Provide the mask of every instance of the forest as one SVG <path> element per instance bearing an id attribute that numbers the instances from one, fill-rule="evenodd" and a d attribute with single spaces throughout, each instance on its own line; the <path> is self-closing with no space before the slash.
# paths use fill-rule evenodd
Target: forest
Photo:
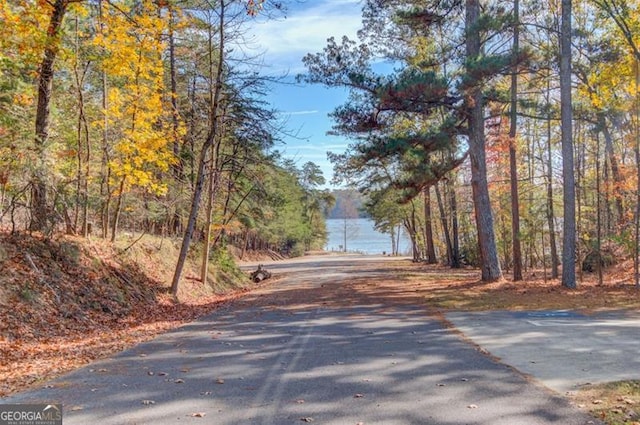
<path id="1" fill-rule="evenodd" d="M 301 81 L 348 89 L 352 97 L 333 112 L 334 131 L 353 140 L 345 154 L 329 154 L 336 170 L 335 180 L 355 186 L 368 197 L 367 211 L 383 231 L 401 223 L 412 238 L 414 260 L 443 261 L 455 268 L 467 263 L 481 268 L 483 282 L 500 280 L 507 270 L 515 282 L 522 279 L 524 270 L 539 269 L 569 288 L 577 286 L 576 272 L 596 272 L 602 284 L 604 267 L 632 258 L 638 287 L 639 198 L 640 174 L 639 94 L 638 5 L 624 0 L 562 1 L 443 1 L 364 1 L 362 29 L 357 40 L 331 38 L 322 52 L 310 53 L 303 59 L 308 71 L 299 77 Z M 393 73 L 377 73 L 381 59 L 393 65 Z"/>
<path id="2" fill-rule="evenodd" d="M 576 287 L 576 271 L 597 272 L 601 281 L 604 267 L 622 259 L 633 259 L 637 284 L 640 231 L 640 66 L 640 24 L 637 4 L 621 0 L 531 0 L 492 1 L 363 0 L 360 39 L 330 38 L 324 50 L 301 57 L 307 71 L 297 76 L 300 83 L 348 88 L 350 99 L 332 113 L 334 132 L 352 141 L 346 152 L 328 154 L 336 169 L 333 183 L 356 188 L 365 196 L 365 211 L 385 233 L 402 225 L 412 239 L 414 261 L 479 266 L 485 283 L 501 279 L 504 270 L 520 281 L 525 270 L 542 268 L 566 287 Z M 184 262 L 193 241 L 202 245 L 203 281 L 212 252 L 233 244 L 242 250 L 268 249 L 295 256 L 322 246 L 326 237 L 323 217 L 335 201 L 318 166 L 310 162 L 300 165 L 282 157 L 277 148 L 287 129 L 263 96 L 275 79 L 263 76 L 259 59 L 246 54 L 244 34 L 258 16 L 287 16 L 287 2 L 243 0 L 0 0 L 0 20 L 4 29 L 0 42 L 0 225 L 11 232 L 33 232 L 49 237 L 59 232 L 114 240 L 123 232 L 151 233 L 182 241 L 171 290 L 177 292 Z"/>
<path id="3" fill-rule="evenodd" d="M 244 30 L 259 10 L 266 13 L 266 5 L 243 1 L 59 0 L 51 1 L 1 0 L 0 17 L 4 30 L 0 42 L 0 225 L 11 232 L 30 231 L 49 237 L 61 233 L 100 237 L 113 241 L 123 232 L 149 233 L 183 240 L 171 291 L 177 292 L 181 270 L 192 240 L 204 246 L 202 276 L 207 276 L 207 265 L 212 251 L 231 243 L 246 249 L 269 249 L 293 256 L 322 245 L 325 235 L 322 211 L 330 196 L 321 187 L 325 182 L 320 169 L 311 162 L 300 165 L 281 157 L 277 148 L 284 130 L 276 112 L 262 98 L 271 80 L 258 74 L 259 59 L 232 53 L 244 44 Z"/>

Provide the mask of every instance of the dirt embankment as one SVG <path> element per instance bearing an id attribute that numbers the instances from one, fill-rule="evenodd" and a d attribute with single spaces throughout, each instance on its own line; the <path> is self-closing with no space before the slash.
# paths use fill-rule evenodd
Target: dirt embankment
<path id="1" fill-rule="evenodd" d="M 206 285 L 197 278 L 198 262 L 195 254 L 186 267 L 177 304 L 168 290 L 177 256 L 177 242 L 153 237 L 125 237 L 114 245 L 98 239 L 63 237 L 51 240 L 29 235 L 0 233 L 0 396 L 21 390 L 101 357 L 107 356 L 209 312 L 220 303 L 238 296 L 250 288 L 252 284 L 243 272 L 226 267 L 211 267 L 211 279 Z"/>

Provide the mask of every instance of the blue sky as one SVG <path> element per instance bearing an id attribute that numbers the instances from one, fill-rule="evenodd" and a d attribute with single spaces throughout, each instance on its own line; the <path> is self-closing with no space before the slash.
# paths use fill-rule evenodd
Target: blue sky
<path id="1" fill-rule="evenodd" d="M 287 6 L 286 18 L 272 20 L 258 19 L 252 23 L 249 34 L 253 36 L 258 48 L 264 51 L 264 61 L 266 68 L 262 71 L 270 75 L 289 75 L 287 81 L 293 81 L 296 74 L 305 72 L 301 59 L 305 54 L 319 52 L 326 44 L 326 39 L 332 36 L 339 40 L 343 35 L 356 40 L 356 32 L 361 26 L 361 2 L 357 0 L 294 0 L 285 2 Z M 325 133 L 331 129 L 332 123 L 327 114 L 346 100 L 346 91 L 338 89 L 329 89 L 319 85 L 278 84 L 274 86 L 272 92 L 267 99 L 274 108 L 282 112 L 282 117 L 290 133 L 298 137 L 284 137 L 286 143 L 278 148 L 286 157 L 293 159 L 299 167 L 309 160 L 320 166 L 328 183 L 332 177 L 332 167 L 327 158 L 327 151 L 343 153 L 349 141 L 343 137 L 330 136 Z"/>

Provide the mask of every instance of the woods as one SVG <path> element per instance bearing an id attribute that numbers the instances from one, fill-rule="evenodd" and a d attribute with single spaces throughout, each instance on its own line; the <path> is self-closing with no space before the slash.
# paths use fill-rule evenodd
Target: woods
<path id="1" fill-rule="evenodd" d="M 480 267 L 483 282 L 499 281 L 506 271 L 518 282 L 526 270 L 539 269 L 573 289 L 582 270 L 601 272 L 603 266 L 625 259 L 634 259 L 636 285 L 640 285 L 638 256 L 640 249 L 640 55 L 637 5 L 623 0 L 562 1 L 526 0 L 460 1 L 364 0 L 359 40 L 331 37 L 322 52 L 311 52 L 302 59 L 307 71 L 297 76 L 300 83 L 347 88 L 351 97 L 333 112 L 334 133 L 352 141 L 345 152 L 328 153 L 336 172 L 333 182 L 358 188 L 366 197 L 365 209 L 381 230 L 392 233 L 402 225 L 412 240 L 414 261 L 443 262 L 455 268 L 467 264 Z M 0 21 L 11 30 L 0 41 L 0 224 L 13 232 L 92 234 L 113 241 L 123 232 L 152 233 L 181 241 L 171 292 L 178 293 L 183 265 L 193 243 L 201 247 L 201 281 L 206 281 L 211 253 L 233 243 L 239 250 L 264 249 L 292 255 L 323 246 L 326 235 L 323 216 L 333 201 L 320 168 L 310 161 L 301 165 L 284 158 L 278 149 L 287 129 L 264 97 L 274 79 L 263 75 L 260 63 L 247 54 L 245 33 L 255 22 L 255 16 L 286 13 L 287 2 L 232 0 L 202 1 L 158 0 L 0 0 Z"/>
<path id="2" fill-rule="evenodd" d="M 178 290 L 182 268 L 192 241 L 203 247 L 201 281 L 206 281 L 211 253 L 229 244 L 299 254 L 308 249 L 321 247 L 325 236 L 324 222 L 318 219 L 329 197 L 323 191 L 324 178 L 310 170 L 311 165 L 297 165 L 281 157 L 277 147 L 285 130 L 277 112 L 264 102 L 264 94 L 275 79 L 261 76 L 251 57 L 243 52 L 244 34 L 257 12 L 279 11 L 280 6 L 259 2 L 228 0 L 209 2 L 103 0 L 0 1 L 0 21 L 7 30 L 0 43 L 0 125 L 1 225 L 12 232 L 29 231 L 51 237 L 59 233 L 100 236 L 113 242 L 123 232 L 149 233 L 183 240 L 172 286 L 174 295 Z"/>
<path id="3" fill-rule="evenodd" d="M 302 81 L 349 89 L 351 98 L 334 112 L 335 131 L 353 140 L 345 154 L 331 154 L 337 181 L 348 182 L 370 196 L 372 211 L 384 204 L 382 199 L 396 199 L 416 250 L 414 260 L 429 259 L 434 243 L 440 259 L 457 268 L 462 262 L 480 267 L 485 283 L 501 278 L 502 269 L 512 272 L 513 281 L 522 279 L 522 271 L 541 267 L 546 277 L 557 278 L 562 265 L 562 285 L 574 289 L 579 279 L 575 271 L 601 271 L 605 266 L 630 257 L 638 265 L 638 156 L 638 108 L 637 5 L 623 0 L 611 2 L 478 1 L 429 2 L 410 0 L 365 1 L 360 40 L 330 39 L 322 52 L 309 54 L 303 59 L 308 71 L 299 77 Z M 431 220 L 434 206 L 441 220 Z"/>

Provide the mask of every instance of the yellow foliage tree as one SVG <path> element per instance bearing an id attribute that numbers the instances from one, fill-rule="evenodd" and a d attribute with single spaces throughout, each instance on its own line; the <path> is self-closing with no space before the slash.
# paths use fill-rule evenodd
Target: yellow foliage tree
<path id="1" fill-rule="evenodd" d="M 160 181 L 159 174 L 166 171 L 174 159 L 168 145 L 173 129 L 162 124 L 169 112 L 163 103 L 164 80 L 163 75 L 164 69 L 160 52 L 166 47 L 161 36 L 167 28 L 167 21 L 158 11 L 156 4 L 149 0 L 144 0 L 134 10 L 125 2 L 111 2 L 112 7 L 105 8 L 102 29 L 94 41 L 104 52 L 102 65 L 111 83 L 108 95 L 107 109 L 105 113 L 111 133 L 116 134 L 110 162 L 112 186 L 117 188 L 115 194 L 118 198 L 114 219 L 112 223 L 112 241 L 115 237 L 123 195 L 133 187 L 139 187 L 156 194 L 164 194 L 167 189 L 166 184 Z"/>

